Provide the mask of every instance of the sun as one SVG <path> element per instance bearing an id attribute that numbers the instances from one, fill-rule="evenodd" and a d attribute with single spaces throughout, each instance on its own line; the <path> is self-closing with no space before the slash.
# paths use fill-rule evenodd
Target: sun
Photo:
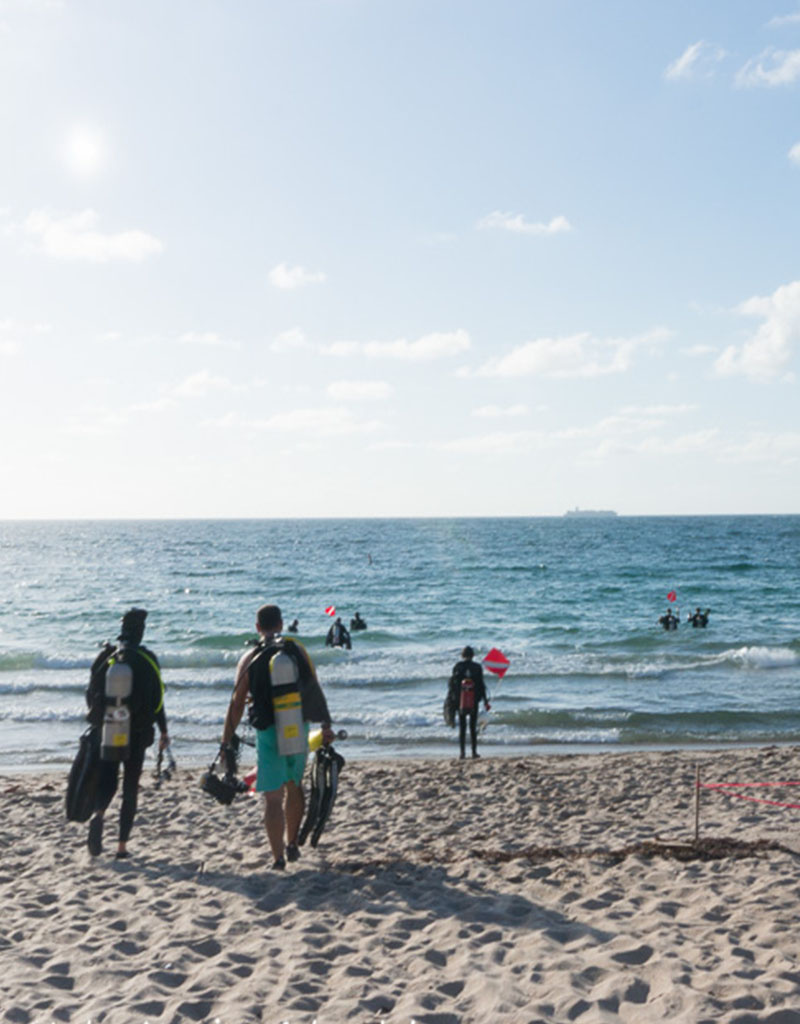
<path id="1" fill-rule="evenodd" d="M 67 134 L 63 150 L 63 155 L 66 165 L 71 172 L 81 177 L 93 177 L 100 173 L 104 168 L 107 161 L 107 149 L 105 141 L 101 133 L 96 129 L 87 125 L 79 125 L 72 128 Z"/>

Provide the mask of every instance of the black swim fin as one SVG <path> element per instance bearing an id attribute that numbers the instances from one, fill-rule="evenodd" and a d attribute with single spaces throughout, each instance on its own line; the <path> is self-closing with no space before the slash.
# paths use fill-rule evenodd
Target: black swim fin
<path id="1" fill-rule="evenodd" d="M 338 774 L 344 763 L 344 758 L 331 746 L 318 748 L 311 769 L 311 785 L 306 815 L 297 839 L 298 845 L 303 845 L 309 836 L 311 846 L 316 847 L 332 811 L 335 801 L 338 788 Z"/>
<path id="2" fill-rule="evenodd" d="M 311 835 L 311 846 L 315 848 L 330 817 L 336 798 L 338 787 L 338 775 L 345 762 L 343 757 L 331 747 L 323 748 L 326 755 L 324 769 L 324 784 L 316 823 Z"/>
<path id="3" fill-rule="evenodd" d="M 320 750 L 317 750 L 311 766 L 310 779 L 310 791 L 307 803 L 305 817 L 297 838 L 298 845 L 303 845 L 309 834 L 316 824 L 319 808 L 321 795 L 324 784 L 324 772 L 320 772 Z"/>

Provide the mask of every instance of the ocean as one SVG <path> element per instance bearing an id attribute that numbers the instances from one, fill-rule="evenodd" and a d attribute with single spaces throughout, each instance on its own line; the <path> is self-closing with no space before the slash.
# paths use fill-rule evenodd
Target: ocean
<path id="1" fill-rule="evenodd" d="M 481 733 L 481 751 L 491 755 L 635 748 L 800 742 L 800 516 L 619 517 L 587 518 L 0 522 L 0 771 L 67 767 L 82 732 L 88 669 L 102 641 L 116 637 L 121 613 L 133 604 L 149 609 L 145 641 L 161 659 L 173 750 L 180 766 L 206 765 L 216 752 L 238 658 L 254 635 L 255 610 L 265 601 L 280 604 L 286 622 L 299 618 L 299 636 L 314 660 L 335 721 L 349 736 L 338 748 L 349 758 L 454 755 L 457 737 L 443 722 L 442 705 L 450 669 L 467 643 L 480 659 L 497 646 L 511 662 L 503 680 L 486 673 L 493 705 Z M 358 609 L 369 629 L 353 635 L 352 651 L 331 651 L 323 645 L 332 605 L 347 624 Z M 674 590 L 682 626 L 669 634 L 657 624 Z M 711 608 L 708 628 L 692 629 L 684 620 L 694 607 Z"/>

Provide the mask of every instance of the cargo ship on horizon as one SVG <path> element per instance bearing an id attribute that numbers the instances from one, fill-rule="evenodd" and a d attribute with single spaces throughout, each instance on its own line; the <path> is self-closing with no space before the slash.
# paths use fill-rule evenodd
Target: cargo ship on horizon
<path id="1" fill-rule="evenodd" d="M 569 510 L 564 513 L 564 517 L 577 518 L 613 518 L 619 514 L 613 510 L 605 510 L 583 509 L 576 507 L 573 509 Z"/>

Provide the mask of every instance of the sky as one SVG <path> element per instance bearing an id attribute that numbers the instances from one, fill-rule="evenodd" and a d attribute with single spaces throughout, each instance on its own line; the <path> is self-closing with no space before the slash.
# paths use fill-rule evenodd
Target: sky
<path id="1" fill-rule="evenodd" d="M 213 0 L 0 0 L 0 518 L 93 518 L 561 515 L 568 508 L 610 508 L 624 515 L 800 513 L 800 0 Z"/>

